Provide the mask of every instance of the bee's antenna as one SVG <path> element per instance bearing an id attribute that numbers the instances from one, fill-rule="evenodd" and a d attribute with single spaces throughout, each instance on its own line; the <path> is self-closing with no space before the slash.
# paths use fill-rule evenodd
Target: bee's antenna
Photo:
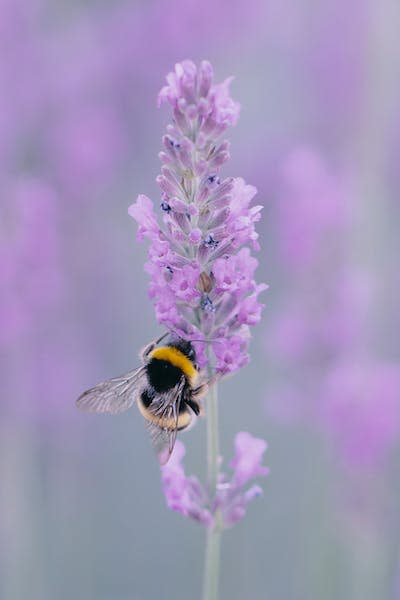
<path id="1" fill-rule="evenodd" d="M 206 343 L 221 343 L 224 341 L 218 338 L 214 339 L 188 339 L 184 338 L 176 332 L 172 330 L 169 330 L 166 335 L 170 334 L 176 337 L 184 340 L 189 342 Z"/>
<path id="2" fill-rule="evenodd" d="M 217 338 L 218 339 L 203 339 L 201 340 L 197 339 L 193 339 L 187 340 L 191 342 L 206 343 L 222 343 L 222 340 Z"/>

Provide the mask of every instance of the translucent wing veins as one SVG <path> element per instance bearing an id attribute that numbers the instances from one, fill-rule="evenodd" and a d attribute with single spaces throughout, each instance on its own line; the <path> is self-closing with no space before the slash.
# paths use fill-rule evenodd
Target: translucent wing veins
<path id="1" fill-rule="evenodd" d="M 145 374 L 146 368 L 143 366 L 135 370 L 101 383 L 83 393 L 76 402 L 78 408 L 85 411 L 92 412 L 117 414 L 130 408 L 133 404 L 143 388 L 145 381 Z"/>

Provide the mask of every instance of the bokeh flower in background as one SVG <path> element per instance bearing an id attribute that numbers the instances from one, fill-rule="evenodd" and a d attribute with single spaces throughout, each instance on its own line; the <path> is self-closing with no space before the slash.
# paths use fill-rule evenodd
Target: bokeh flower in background
<path id="1" fill-rule="evenodd" d="M 384 467 L 390 453 L 398 442 L 400 431 L 400 370 L 398 365 L 374 361 L 370 359 L 358 360 L 354 357 L 331 368 L 326 380 L 321 399 L 321 422 L 326 428 L 326 432 L 336 452 L 341 456 L 345 466 L 355 469 L 380 470 Z"/>
<path id="2" fill-rule="evenodd" d="M 65 420 L 67 414 L 71 415 L 70 398 L 74 391 L 74 382 L 82 377 L 83 365 L 78 359 L 80 352 L 73 327 L 62 316 L 62 311 L 70 299 L 65 266 L 64 246 L 59 199 L 54 190 L 46 181 L 27 177 L 2 186 L 1 194 L 5 201 L 0 207 L 0 351 L 2 355 L 2 394 L 1 413 L 10 417 L 29 421 L 52 422 Z"/>
<path id="3" fill-rule="evenodd" d="M 285 300 L 275 315 L 274 322 L 266 338 L 266 348 L 270 361 L 275 365 L 282 384 L 282 396 L 279 391 L 279 382 L 270 399 L 272 412 L 279 413 L 279 402 L 283 400 L 283 410 L 318 428 L 322 419 L 325 433 L 332 427 L 331 433 L 340 455 L 353 463 L 358 450 L 359 461 L 363 455 L 366 464 L 381 463 L 383 456 L 400 434 L 397 413 L 400 396 L 397 382 L 400 371 L 394 364 L 390 367 L 378 356 L 371 346 L 373 331 L 369 317 L 377 290 L 369 274 L 349 261 L 349 251 L 358 205 L 343 177 L 339 179 L 329 172 L 321 157 L 310 149 L 300 148 L 292 153 L 285 161 L 281 173 L 281 183 L 274 213 L 277 250 L 290 276 L 290 287 L 285 290 Z M 338 433 L 342 426 L 343 438 Z M 290 400 L 293 406 L 284 405 Z M 291 393 L 287 381 L 291 381 Z"/>
<path id="4" fill-rule="evenodd" d="M 282 291 L 283 299 L 277 308 L 265 339 L 265 346 L 269 363 L 274 367 L 273 377 L 277 380 L 277 385 L 268 395 L 267 402 L 273 411 L 295 415 L 308 419 L 314 410 L 314 405 L 319 402 L 319 383 L 329 362 L 335 359 L 337 354 L 353 345 L 364 323 L 359 322 L 363 314 L 358 305 L 354 308 L 354 300 L 362 300 L 363 295 L 356 292 L 359 279 L 346 265 L 346 242 L 352 215 L 344 182 L 331 173 L 320 155 L 311 149 L 303 146 L 293 150 L 283 161 L 278 177 L 276 197 L 272 214 L 274 226 L 275 251 L 287 273 L 286 286 Z"/>
<path id="5" fill-rule="evenodd" d="M 392 492 L 392 483 L 389 477 L 391 463 L 400 438 L 400 367 L 378 350 L 376 325 L 371 318 L 385 280 L 374 281 L 373 276 L 353 258 L 354 231 L 357 226 L 360 200 L 347 178 L 333 175 L 319 154 L 303 147 L 294 151 L 285 159 L 281 170 L 273 216 L 275 229 L 275 251 L 288 273 L 282 302 L 278 304 L 265 338 L 265 350 L 272 375 L 266 399 L 267 414 L 286 427 L 303 426 L 318 433 L 336 469 L 331 500 L 337 526 L 336 534 L 348 555 L 359 557 L 351 562 L 351 568 L 360 573 L 366 589 L 375 590 L 382 588 L 389 554 L 386 542 L 391 525 L 388 501 Z"/>
<path id="6" fill-rule="evenodd" d="M 63 290 L 63 284 L 60 248 L 57 199 L 55 193 L 47 184 L 37 180 L 27 179 L 3 188 L 1 193 L 6 200 L 1 209 L 0 268 L 2 274 L 0 294 L 0 342 L 3 346 L 8 343 L 13 343 L 22 335 L 36 335 L 42 319 L 59 301 Z"/>
<path id="7" fill-rule="evenodd" d="M 305 146 L 292 150 L 284 160 L 280 173 L 280 182 L 278 196 L 274 205 L 275 220 L 277 231 L 276 235 L 279 252 L 287 269 L 302 278 L 309 273 L 314 273 L 314 269 L 318 269 L 318 265 L 323 264 L 329 259 L 333 262 L 340 260 L 345 250 L 342 243 L 343 235 L 348 230 L 351 211 L 344 183 L 331 172 L 321 156 L 310 148 Z M 338 240 L 337 231 L 343 231 L 342 237 Z"/>

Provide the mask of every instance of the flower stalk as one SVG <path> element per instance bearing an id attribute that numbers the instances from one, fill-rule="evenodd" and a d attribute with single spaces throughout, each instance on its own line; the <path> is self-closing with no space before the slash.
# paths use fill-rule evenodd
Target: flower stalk
<path id="1" fill-rule="evenodd" d="M 207 410 L 207 480 L 210 497 L 216 497 L 219 475 L 219 440 L 218 417 L 218 401 L 217 382 L 211 388 L 208 393 L 206 406 Z M 217 512 L 213 526 L 208 528 L 206 542 L 204 566 L 203 600 L 217 600 L 218 596 L 220 561 L 220 552 L 222 524 L 219 514 Z M 212 377 L 212 370 L 209 363 L 208 373 L 210 380 Z"/>
<path id="2" fill-rule="evenodd" d="M 258 262 L 250 251 L 259 249 L 256 225 L 261 216 L 262 206 L 252 204 L 257 190 L 240 178 L 221 178 L 220 171 L 229 158 L 229 143 L 221 138 L 227 129 L 236 124 L 241 106 L 230 97 L 231 77 L 219 84 L 214 83 L 212 66 L 205 60 L 198 66 L 187 60 L 175 65 L 159 95 L 159 104 L 166 103 L 172 108 L 173 119 L 163 139 L 163 148 L 159 156 L 162 164 L 161 172 L 157 179 L 161 192 L 158 216 L 153 201 L 141 194 L 128 211 L 138 224 L 138 239 L 148 238 L 150 242 L 149 259 L 145 266 L 150 278 L 149 295 L 154 304 L 157 321 L 175 336 L 191 342 L 195 351 L 197 365 L 209 384 L 206 406 L 207 428 L 207 485 L 203 486 L 195 476 L 186 476 L 182 462 L 186 449 L 179 439 L 167 464 L 162 467 L 163 490 L 169 507 L 207 527 L 203 600 L 218 600 L 221 533 L 223 528 L 231 527 L 244 517 L 248 503 L 262 492 L 260 486 L 248 484 L 254 477 L 267 475 L 268 471 L 262 464 L 266 442 L 241 431 L 235 436 L 235 455 L 230 465 L 232 472 L 229 476 L 220 470 L 222 462 L 219 449 L 217 381 L 223 375 L 237 371 L 249 361 L 248 347 L 251 336 L 250 329 L 259 322 L 263 306 L 257 296 L 267 288 L 266 284 L 257 284 L 254 277 Z"/>
<path id="3" fill-rule="evenodd" d="M 204 581 L 203 586 L 203 600 L 218 600 L 220 561 L 221 529 L 217 524 L 213 528 L 209 528 L 207 532 L 206 548 L 205 553 Z"/>
<path id="4" fill-rule="evenodd" d="M 217 490 L 219 470 L 219 458 L 220 454 L 219 449 L 218 411 L 218 384 L 216 381 L 210 388 L 207 397 L 206 405 L 207 423 L 207 481 L 210 495 L 214 496 Z M 208 372 L 208 376 L 209 380 L 212 380 L 212 369 L 209 365 Z"/>

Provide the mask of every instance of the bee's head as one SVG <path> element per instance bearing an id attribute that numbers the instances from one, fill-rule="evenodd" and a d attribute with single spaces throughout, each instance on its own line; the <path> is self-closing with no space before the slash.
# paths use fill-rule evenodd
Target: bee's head
<path id="1" fill-rule="evenodd" d="M 194 363 L 196 362 L 196 353 L 194 348 L 191 342 L 177 337 L 172 337 L 169 342 L 167 346 L 175 347 Z"/>

